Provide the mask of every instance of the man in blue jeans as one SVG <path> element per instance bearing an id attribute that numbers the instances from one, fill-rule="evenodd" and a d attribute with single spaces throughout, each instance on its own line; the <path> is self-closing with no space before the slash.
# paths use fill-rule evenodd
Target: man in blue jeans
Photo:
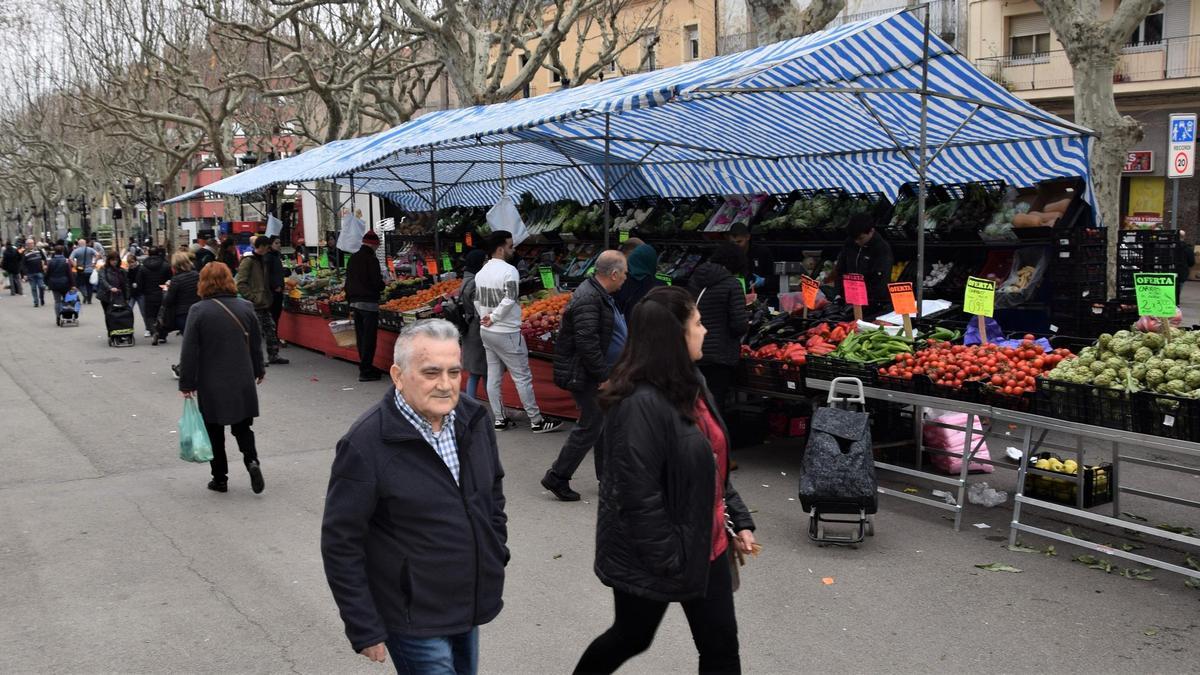
<path id="1" fill-rule="evenodd" d="M 23 272 L 29 283 L 33 299 L 34 307 L 39 307 L 45 304 L 44 299 L 45 290 L 44 277 L 47 259 L 43 252 L 36 247 L 33 239 L 27 239 L 23 262 Z"/>
<path id="2" fill-rule="evenodd" d="M 396 341 L 390 375 L 393 387 L 355 423 L 337 444 L 326 500 L 320 541 L 326 576 L 353 649 L 374 662 L 385 662 L 389 653 L 399 673 L 473 675 L 478 669 L 478 627 L 494 619 L 501 611 L 505 567 L 509 558 L 502 470 L 489 410 L 469 397 L 460 397 L 462 368 L 458 329 L 448 321 L 433 318 L 406 327 Z"/>

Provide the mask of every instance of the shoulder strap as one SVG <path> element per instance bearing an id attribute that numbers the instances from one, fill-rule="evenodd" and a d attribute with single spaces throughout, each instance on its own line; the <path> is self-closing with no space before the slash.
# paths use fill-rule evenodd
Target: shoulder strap
<path id="1" fill-rule="evenodd" d="M 224 310 L 237 325 L 243 334 L 247 348 L 249 348 L 249 335 L 241 321 L 236 316 L 225 304 L 214 298 L 213 301 Z"/>

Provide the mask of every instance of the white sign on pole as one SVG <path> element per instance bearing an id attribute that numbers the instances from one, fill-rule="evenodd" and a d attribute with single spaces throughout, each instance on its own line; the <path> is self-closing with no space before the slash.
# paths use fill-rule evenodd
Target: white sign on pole
<path id="1" fill-rule="evenodd" d="M 1167 173 L 1167 178 L 1189 178 L 1195 176 L 1195 156 L 1197 115 L 1193 113 L 1175 113 L 1170 115 Z"/>

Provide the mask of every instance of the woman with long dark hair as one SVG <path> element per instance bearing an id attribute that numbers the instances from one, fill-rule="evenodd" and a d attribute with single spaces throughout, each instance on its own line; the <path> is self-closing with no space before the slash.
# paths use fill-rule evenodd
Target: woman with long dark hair
<path id="1" fill-rule="evenodd" d="M 733 598 L 730 547 L 749 554 L 755 546 L 753 518 L 728 478 L 729 436 L 712 397 L 695 365 L 702 355 L 705 331 L 695 302 L 687 291 L 674 286 L 651 290 L 633 309 L 631 324 L 636 325 L 599 398 L 607 413 L 602 443 L 606 461 L 600 489 L 595 570 L 601 581 L 614 590 L 615 618 L 613 626 L 591 643 L 576 667 L 575 673 L 610 673 L 649 647 L 666 610 L 671 602 L 681 602 L 699 652 L 700 673 L 739 673 L 741 669 Z"/>
<path id="2" fill-rule="evenodd" d="M 232 275 L 236 277 L 240 261 L 240 256 L 234 238 L 231 236 L 222 241 L 219 249 L 218 260 L 226 265 Z"/>
<path id="3" fill-rule="evenodd" d="M 105 312 L 107 312 L 112 304 L 126 305 L 129 301 L 130 291 L 127 274 L 122 268 L 119 253 L 114 249 L 108 253 L 103 267 L 100 268 L 98 275 L 98 283 L 96 291 Z"/>

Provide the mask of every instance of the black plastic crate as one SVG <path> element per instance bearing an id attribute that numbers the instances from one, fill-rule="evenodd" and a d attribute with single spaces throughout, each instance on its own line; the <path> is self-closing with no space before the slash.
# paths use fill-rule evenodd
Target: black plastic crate
<path id="1" fill-rule="evenodd" d="M 913 376 L 914 393 L 921 395 L 973 403 L 978 401 L 979 394 L 978 388 L 966 386 L 956 387 L 936 384 L 930 377 L 923 375 Z"/>
<path id="2" fill-rule="evenodd" d="M 350 316 L 350 307 L 348 303 L 344 302 L 338 302 L 330 301 L 329 306 L 330 316 L 344 318 Z"/>
<path id="3" fill-rule="evenodd" d="M 876 375 L 876 386 L 890 390 L 911 393 L 915 393 L 916 389 L 916 383 L 912 377 L 906 378 L 887 374 L 884 370 L 890 365 L 884 362 L 879 368 Z"/>
<path id="4" fill-rule="evenodd" d="M 1053 280 L 1049 283 L 1051 300 L 1057 305 L 1061 303 L 1076 304 L 1090 302 L 1103 301 L 1106 297 L 1106 284 L 1104 280 L 1086 281 L 1065 281 Z"/>
<path id="5" fill-rule="evenodd" d="M 797 394 L 804 393 L 805 366 L 772 359 L 760 359 L 743 357 L 739 363 L 738 382 L 741 386 L 762 391 L 774 391 Z"/>
<path id="6" fill-rule="evenodd" d="M 815 379 L 828 381 L 838 377 L 852 377 L 860 379 L 864 386 L 872 386 L 876 383 L 879 366 L 886 365 L 887 361 L 870 363 L 853 362 L 831 356 L 825 356 L 809 355 L 807 361 L 808 377 Z"/>
<path id="7" fill-rule="evenodd" d="M 1032 392 L 1015 395 L 1006 394 L 992 386 L 979 383 L 978 402 L 992 407 L 1023 412 L 1034 412 L 1036 405 L 1036 392 Z"/>
<path id="8" fill-rule="evenodd" d="M 1042 416 L 1124 430 L 1132 430 L 1133 424 L 1132 404 L 1128 393 L 1120 390 L 1058 380 L 1038 378 L 1034 411 Z"/>
<path id="9" fill-rule="evenodd" d="M 1067 247 L 1057 246 L 1053 256 L 1053 262 L 1067 265 L 1093 263 L 1103 264 L 1106 260 L 1107 247 L 1103 244 L 1089 244 Z"/>
<path id="10" fill-rule="evenodd" d="M 1118 262 L 1121 268 L 1140 272 L 1151 271 L 1173 271 L 1175 254 L 1173 247 L 1151 246 L 1122 246 L 1118 251 Z"/>
<path id="11" fill-rule="evenodd" d="M 384 310 L 379 311 L 378 328 L 399 333 L 403 327 L 403 319 L 399 313 Z"/>
<path id="12" fill-rule="evenodd" d="M 1105 231 L 1102 229 L 1090 228 L 1082 228 L 1060 234 L 1055 237 L 1055 244 L 1061 247 L 1071 247 L 1089 245 L 1106 245 Z"/>
<path id="13" fill-rule="evenodd" d="M 1178 231 L 1172 230 L 1131 230 L 1129 231 L 1123 231 L 1120 235 L 1120 242 L 1132 244 L 1149 244 L 1172 245 L 1178 242 L 1179 238 Z"/>
<path id="14" fill-rule="evenodd" d="M 976 185 L 983 187 L 986 191 L 995 195 L 1003 194 L 1006 188 L 1005 182 L 999 178 L 994 180 L 979 181 L 972 183 L 954 183 L 942 184 L 935 186 L 935 190 L 939 195 L 939 199 L 944 200 L 961 200 L 965 198 L 969 186 Z"/>
<path id="15" fill-rule="evenodd" d="M 1106 280 L 1105 264 L 1101 262 L 1093 262 L 1091 263 L 1076 263 L 1068 265 L 1051 265 L 1046 273 L 1049 278 L 1073 281 L 1085 281 Z"/>
<path id="16" fill-rule="evenodd" d="M 1185 441 L 1200 441 L 1200 400 L 1186 398 L 1165 394 L 1145 391 L 1134 393 L 1132 397 L 1134 409 L 1134 431 L 1147 434 Z"/>
<path id="17" fill-rule="evenodd" d="M 1033 498 L 1069 506 L 1076 506 L 1079 488 L 1076 476 L 1068 473 L 1054 472 L 1062 478 L 1031 473 L 1026 476 L 1023 494 Z M 1088 508 L 1113 501 L 1114 487 L 1112 477 L 1112 463 L 1104 462 L 1093 466 L 1082 467 L 1084 483 L 1083 507 Z"/>

